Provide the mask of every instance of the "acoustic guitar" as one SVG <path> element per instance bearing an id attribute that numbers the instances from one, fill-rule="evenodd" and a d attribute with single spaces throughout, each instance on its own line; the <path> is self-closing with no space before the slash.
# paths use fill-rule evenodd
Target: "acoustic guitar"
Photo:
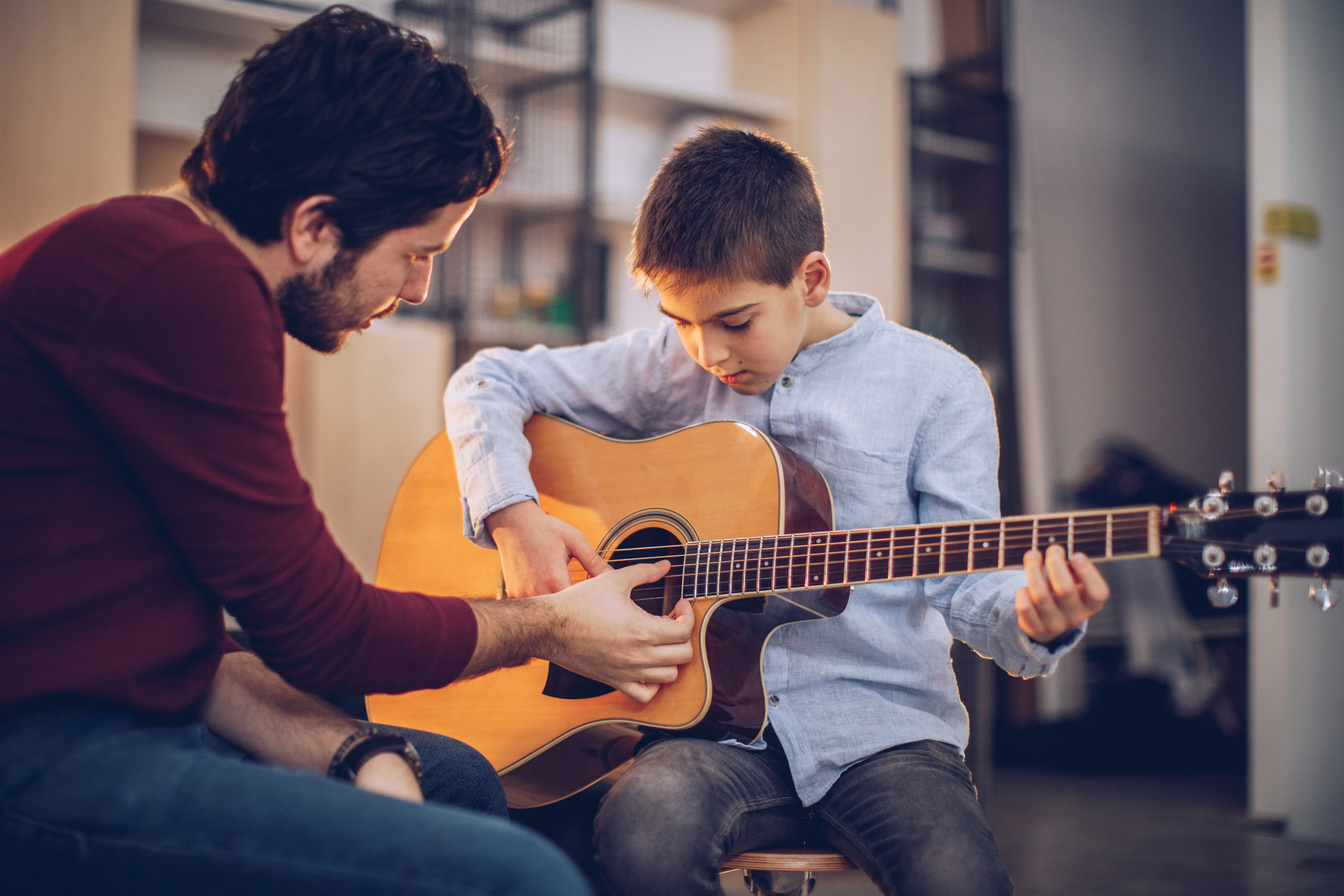
<path id="1" fill-rule="evenodd" d="M 819 471 L 748 424 L 714 421 L 638 442 L 611 439 L 555 418 L 537 415 L 524 428 L 533 451 L 530 468 L 542 509 L 576 527 L 613 566 L 668 558 L 673 568 L 662 580 L 636 589 L 631 598 L 650 613 L 665 614 L 684 596 L 695 608 L 694 658 L 645 705 L 601 684 L 539 659 L 436 689 L 366 697 L 369 720 L 437 732 L 466 742 L 484 754 L 500 774 L 511 806 L 524 809 L 560 800 L 623 768 L 644 732 L 658 730 L 751 742 L 764 732 L 768 700 L 762 682 L 762 654 L 770 635 L 781 626 L 832 617 L 845 609 L 851 587 L 860 584 L 1018 568 L 1026 551 L 1058 544 L 1102 562 L 1164 555 L 1215 579 L 1253 575 L 1336 574 L 1344 557 L 1344 492 L 1209 493 L 1187 508 L 1143 506 L 884 528 L 833 531 L 829 489 Z M 452 447 L 441 432 L 416 459 L 395 498 L 381 547 L 376 583 L 386 588 L 478 598 L 504 596 L 499 555 L 465 539 Z M 576 580 L 587 574 L 575 563 L 570 566 Z"/>

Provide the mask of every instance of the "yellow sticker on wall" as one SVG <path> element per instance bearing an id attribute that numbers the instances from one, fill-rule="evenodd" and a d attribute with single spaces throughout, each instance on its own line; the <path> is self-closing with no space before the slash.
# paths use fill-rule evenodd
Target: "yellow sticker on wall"
<path id="1" fill-rule="evenodd" d="M 1280 252 L 1278 243 L 1273 241 L 1263 241 L 1256 244 L 1253 249 L 1254 282 L 1260 286 L 1271 286 L 1278 283 L 1280 272 Z"/>
<path id="2" fill-rule="evenodd" d="M 1319 219 L 1315 210 L 1308 206 L 1286 202 L 1265 203 L 1263 224 L 1265 234 L 1272 236 L 1287 236 L 1313 240 L 1319 239 L 1320 231 Z"/>

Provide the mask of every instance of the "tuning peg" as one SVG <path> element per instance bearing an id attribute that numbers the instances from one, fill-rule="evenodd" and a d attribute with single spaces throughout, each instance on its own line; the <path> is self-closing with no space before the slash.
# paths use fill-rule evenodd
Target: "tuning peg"
<path id="1" fill-rule="evenodd" d="M 1279 575 L 1276 573 L 1270 576 L 1269 583 L 1269 595 L 1270 607 L 1275 608 L 1279 606 L 1280 602 L 1280 584 Z"/>
<path id="2" fill-rule="evenodd" d="M 1334 594 L 1330 584 L 1329 576 L 1323 576 L 1319 579 L 1313 581 L 1309 591 L 1309 596 L 1323 611 L 1331 608 L 1335 602 Z"/>
<path id="3" fill-rule="evenodd" d="M 1220 577 L 1215 585 L 1209 587 L 1206 593 L 1211 604 L 1216 608 L 1225 609 L 1234 605 L 1239 598 L 1238 589 L 1230 585 L 1226 577 Z"/>
<path id="4" fill-rule="evenodd" d="M 1276 493 L 1285 490 L 1286 486 L 1286 479 L 1284 474 L 1280 470 L 1272 473 L 1267 477 L 1267 485 L 1270 491 Z"/>
<path id="5" fill-rule="evenodd" d="M 1225 470 L 1220 473 L 1218 481 L 1219 492 L 1224 495 L 1231 493 L 1234 489 L 1235 485 L 1235 478 L 1233 472 L 1229 470 Z"/>
<path id="6" fill-rule="evenodd" d="M 1313 481 L 1313 487 L 1320 489 L 1327 490 L 1331 488 L 1338 488 L 1344 485 L 1344 477 L 1338 471 L 1321 467 L 1318 466 L 1317 474 Z"/>

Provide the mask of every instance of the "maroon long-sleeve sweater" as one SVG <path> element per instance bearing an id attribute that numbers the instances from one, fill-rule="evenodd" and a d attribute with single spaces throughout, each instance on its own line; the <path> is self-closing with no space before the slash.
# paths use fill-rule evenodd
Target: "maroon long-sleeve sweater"
<path id="1" fill-rule="evenodd" d="M 283 413 L 283 325 L 274 300 L 259 273 L 229 241 L 174 199 L 126 196 L 78 211 L 0 254 L 0 706 L 46 695 L 81 694 L 155 711 L 180 711 L 201 696 L 225 646 L 220 606 L 234 613 L 266 661 L 300 687 L 329 692 L 391 692 L 444 685 L 460 674 L 475 647 L 476 624 L 470 607 L 457 599 L 391 592 L 366 584 L 336 546 L 295 463 Z"/>

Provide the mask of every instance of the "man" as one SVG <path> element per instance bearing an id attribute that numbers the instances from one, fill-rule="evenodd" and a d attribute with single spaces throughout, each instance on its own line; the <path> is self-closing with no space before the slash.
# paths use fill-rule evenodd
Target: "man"
<path id="1" fill-rule="evenodd" d="M 662 575 L 665 565 L 612 571 L 557 594 L 509 601 L 475 601 L 388 592 L 364 583 L 333 542 L 295 465 L 282 411 L 283 331 L 324 352 L 404 302 L 424 301 L 432 257 L 444 250 L 504 169 L 508 144 L 461 67 L 436 58 L 427 41 L 363 13 L 336 6 L 281 36 L 246 62 L 182 170 L 183 182 L 159 196 L 123 197 L 74 212 L 0 254 L 0 679 L 0 867 L 21 892 L 237 893 L 581 892 L 583 881 L 552 847 L 507 822 L 458 807 L 420 806 L 419 759 L 405 736 L 367 731 L 291 687 L 224 636 L 221 607 L 239 619 L 265 663 L 301 689 L 322 692 L 394 691 L 430 687 L 537 655 L 647 700 L 691 657 L 689 611 L 670 619 L 651 618 L 628 601 L 631 587 Z M 426 794 L 477 809 L 498 808 L 498 783 L 478 755 L 445 739 L 419 737 Z M 351 785 L 267 764 L 327 772 Z"/>

